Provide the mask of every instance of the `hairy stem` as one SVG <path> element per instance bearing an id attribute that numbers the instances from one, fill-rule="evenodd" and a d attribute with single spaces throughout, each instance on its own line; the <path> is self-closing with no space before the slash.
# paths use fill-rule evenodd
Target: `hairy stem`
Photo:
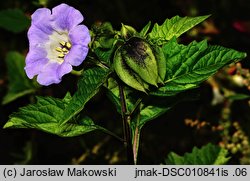
<path id="1" fill-rule="evenodd" d="M 133 149 L 131 139 L 131 134 L 129 125 L 130 121 L 130 115 L 127 114 L 127 109 L 126 98 L 124 92 L 123 86 L 120 83 L 119 87 L 119 91 L 121 104 L 121 110 L 123 126 L 124 140 L 124 144 L 126 148 L 127 154 L 127 158 L 128 164 L 135 164 L 134 162 Z"/>

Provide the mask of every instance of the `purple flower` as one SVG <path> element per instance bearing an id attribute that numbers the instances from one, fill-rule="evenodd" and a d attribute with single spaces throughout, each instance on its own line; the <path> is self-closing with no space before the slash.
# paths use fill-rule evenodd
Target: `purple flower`
<path id="1" fill-rule="evenodd" d="M 84 19 L 82 15 L 79 11 L 72 7 L 65 4 L 60 4 L 52 9 L 52 13 L 48 8 L 42 8 L 38 9 L 33 13 L 31 17 L 32 19 L 31 26 L 28 32 L 29 44 L 29 53 L 27 54 L 25 70 L 27 75 L 30 79 L 37 75 L 37 80 L 39 84 L 44 85 L 49 85 L 54 83 L 58 84 L 61 80 L 62 76 L 72 71 L 72 66 L 77 66 L 81 64 L 86 57 L 88 52 L 88 44 L 90 41 L 90 36 L 88 28 L 84 25 L 79 25 Z"/>

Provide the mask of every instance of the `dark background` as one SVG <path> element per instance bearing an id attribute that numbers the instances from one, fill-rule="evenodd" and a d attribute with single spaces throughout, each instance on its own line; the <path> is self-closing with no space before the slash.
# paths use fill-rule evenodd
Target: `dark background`
<path id="1" fill-rule="evenodd" d="M 199 27 L 196 32 L 186 34 L 182 40 L 185 44 L 192 40 L 199 40 L 207 38 L 211 44 L 218 44 L 223 46 L 250 53 L 250 4 L 249 0 L 240 0 L 236 1 L 230 0 L 141 0 L 84 0 L 58 1 L 54 1 L 48 1 L 47 7 L 51 8 L 63 2 L 69 4 L 82 12 L 85 18 L 84 23 L 89 27 L 97 22 L 103 22 L 107 21 L 111 22 L 115 29 L 119 30 L 122 23 L 130 25 L 139 31 L 149 21 L 156 23 L 162 24 L 166 18 L 170 18 L 176 15 L 185 16 L 212 15 L 209 20 L 212 24 L 215 30 L 211 31 Z M 35 130 L 23 129 L 14 130 L 8 129 L 6 130 L 0 129 L 0 164 L 71 164 L 75 163 L 86 164 L 126 164 L 125 152 L 122 144 L 114 139 L 99 132 L 94 132 L 81 136 L 73 138 L 62 138 Z M 147 124 L 143 130 L 142 134 L 139 164 L 158 164 L 162 163 L 167 154 L 171 151 L 181 154 L 186 152 L 190 152 L 193 146 L 201 146 L 209 142 L 218 143 L 219 137 L 210 131 L 204 130 L 198 131 L 185 125 L 183 120 L 187 118 L 196 119 L 198 114 L 201 119 L 217 122 L 220 115 L 221 107 L 212 107 L 210 103 L 212 98 L 211 88 L 207 83 L 203 83 L 199 89 L 200 95 L 197 101 L 180 103 L 167 113 L 163 115 L 159 118 Z M 103 91 L 87 104 L 85 111 L 89 115 L 98 123 L 114 131 L 118 134 L 122 135 L 121 122 L 120 117 L 115 112 L 115 108 L 107 98 Z M 17 50 L 25 55 L 28 49 L 28 44 L 26 32 L 16 34 L 0 29 L 0 102 L 7 91 L 8 80 L 4 60 L 7 52 L 11 50 Z M 68 89 L 74 92 L 76 84 L 71 75 L 65 77 L 60 85 L 53 85 L 42 89 L 42 95 L 52 95 L 56 97 L 62 98 Z M 28 15 L 32 14 L 39 6 L 34 1 L 18 0 L 0 1 L 0 9 L 16 8 L 20 8 Z M 6 123 L 9 115 L 20 107 L 28 104 L 28 97 L 26 96 L 15 101 L 5 106 L 0 106 L 0 128 Z M 234 113 L 234 119 L 240 122 L 246 122 L 250 121 L 249 115 L 249 107 L 246 101 L 238 101 L 232 110 Z M 233 25 L 236 21 L 242 21 L 246 22 L 246 31 L 242 32 L 236 29 Z M 239 164 L 238 155 L 233 155 L 232 164 Z M 249 68 L 249 58 L 246 58 L 242 63 L 244 67 Z"/>

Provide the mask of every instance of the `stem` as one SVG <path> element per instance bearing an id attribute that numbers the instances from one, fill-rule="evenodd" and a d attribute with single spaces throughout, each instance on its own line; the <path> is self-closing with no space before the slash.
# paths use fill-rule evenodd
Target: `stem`
<path id="1" fill-rule="evenodd" d="M 114 133 L 105 128 L 100 126 L 96 126 L 97 128 L 98 129 L 111 136 L 122 142 L 124 142 L 124 140 Z"/>
<path id="2" fill-rule="evenodd" d="M 102 68 L 109 69 L 111 68 L 106 64 L 105 63 L 98 60 L 93 57 L 89 56 L 88 59 L 89 60 L 94 64 Z"/>
<path id="3" fill-rule="evenodd" d="M 105 64 L 101 62 L 97 63 L 96 64 L 96 65 L 102 68 L 109 69 L 109 67 Z"/>
<path id="4" fill-rule="evenodd" d="M 135 164 L 134 162 L 133 149 L 131 139 L 131 134 L 129 125 L 130 121 L 130 115 L 127 114 L 127 109 L 126 100 L 123 87 L 120 83 L 119 86 L 119 90 L 121 105 L 121 110 L 123 126 L 124 139 L 124 143 L 127 153 L 127 158 L 128 164 Z"/>
<path id="5" fill-rule="evenodd" d="M 70 73 L 77 76 L 81 76 L 81 75 L 83 71 L 84 70 L 78 70 L 80 71 L 74 70 L 73 69 Z"/>
<path id="6" fill-rule="evenodd" d="M 134 163 L 137 164 L 138 151 L 139 145 L 140 132 L 138 126 L 136 126 L 133 140 L 133 149 Z"/>
<path id="7" fill-rule="evenodd" d="M 142 98 L 139 98 L 136 102 L 132 110 L 130 111 L 130 115 L 132 115 L 138 108 L 138 107 L 140 104 L 142 100 Z"/>
<path id="8" fill-rule="evenodd" d="M 132 130 L 134 130 L 133 134 L 133 138 L 132 143 L 133 147 L 134 163 L 137 164 L 138 154 L 139 145 L 140 137 L 140 133 L 141 129 L 140 131 L 141 128 L 139 126 L 140 116 L 141 104 L 138 105 L 139 109 L 139 111 L 138 109 L 139 113 L 137 115 L 134 129 Z"/>

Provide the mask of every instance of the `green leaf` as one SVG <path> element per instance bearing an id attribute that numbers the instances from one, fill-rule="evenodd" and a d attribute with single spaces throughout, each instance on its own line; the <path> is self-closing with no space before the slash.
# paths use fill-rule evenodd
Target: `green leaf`
<path id="1" fill-rule="evenodd" d="M 137 33 L 137 32 L 132 26 L 126 25 L 125 26 L 122 22 L 122 26 L 120 32 L 120 33 L 123 38 L 128 39 L 136 35 Z"/>
<path id="2" fill-rule="evenodd" d="M 153 51 L 157 62 L 158 74 L 159 75 L 158 78 L 158 83 L 161 83 L 162 84 L 165 78 L 166 74 L 166 62 L 164 54 L 161 47 L 157 46 L 153 46 L 152 49 L 153 47 Z"/>
<path id="3" fill-rule="evenodd" d="M 107 79 L 109 74 L 112 72 L 109 70 L 98 67 L 94 67 L 96 68 L 89 69 L 83 72 L 82 76 L 78 83 L 78 89 L 65 109 L 63 113 L 63 118 L 61 121 L 62 124 L 64 124 L 70 120 L 71 120 L 71 118 L 75 116 L 83 109 L 85 105 L 92 97 L 98 93 L 100 88 Z"/>
<path id="4" fill-rule="evenodd" d="M 30 22 L 31 22 L 29 18 L 19 9 L 7 9 L 9 10 L 4 10 L 0 11 L 0 27 L 1 27 L 7 30 L 12 32 L 17 33 L 21 32 L 25 30 L 30 26 Z"/>
<path id="5" fill-rule="evenodd" d="M 232 49 L 225 48 L 220 46 L 208 46 L 206 40 L 198 43 L 195 41 L 186 46 L 180 45 L 176 42 L 176 39 L 173 39 L 167 43 L 163 46 L 163 50 L 166 60 L 167 66 L 167 70 L 165 80 L 165 85 L 156 91 L 150 94 L 161 96 L 169 96 L 174 95 L 185 90 L 191 89 L 197 87 L 200 83 L 204 81 L 215 73 L 221 68 L 226 65 L 230 63 L 238 61 L 246 57 L 246 53 L 237 51 Z"/>
<path id="6" fill-rule="evenodd" d="M 107 95 L 108 97 L 115 106 L 115 107 L 117 111 L 117 112 L 121 114 L 121 106 L 120 102 L 119 89 L 118 85 L 116 81 L 116 80 L 111 77 L 108 80 L 106 85 L 105 86 L 107 89 Z"/>
<path id="7" fill-rule="evenodd" d="M 166 164 L 171 165 L 222 165 L 227 163 L 230 158 L 228 156 L 227 158 L 228 152 L 226 149 L 218 147 L 218 146 L 210 144 L 208 144 L 199 149 L 196 147 L 194 147 L 191 153 L 185 153 L 184 156 L 180 156 L 177 154 L 172 152 L 168 155 L 166 160 L 165 161 Z"/>
<path id="8" fill-rule="evenodd" d="M 242 94 L 236 94 L 228 96 L 225 98 L 235 101 L 236 100 L 240 100 L 249 99 L 250 97 L 250 95 Z"/>
<path id="9" fill-rule="evenodd" d="M 188 101 L 192 101 L 197 100 L 199 95 L 198 90 L 191 90 L 179 94 L 175 96 L 167 97 L 159 97 L 153 96 L 151 97 L 147 100 L 142 103 L 144 103 L 140 113 L 140 118 L 138 126 L 140 127 L 140 129 L 148 122 L 155 119 L 163 114 L 169 110 L 177 104 L 181 102 Z"/>
<path id="10" fill-rule="evenodd" d="M 141 30 L 139 34 L 141 37 L 145 37 L 150 28 L 151 24 L 151 21 L 149 21 L 147 25 Z"/>
<path id="11" fill-rule="evenodd" d="M 178 95 L 179 96 L 165 97 L 161 97 L 149 96 L 145 99 L 143 99 L 139 106 L 139 112 L 138 116 L 133 116 L 131 122 L 130 120 L 130 125 L 132 142 L 136 159 L 137 159 L 140 139 L 140 134 L 143 127 L 146 123 L 157 118 L 169 110 L 175 105 L 180 102 L 184 101 L 188 101 L 197 99 L 197 94 L 196 90 L 191 90 L 193 91 L 187 91 Z"/>
<path id="12" fill-rule="evenodd" d="M 102 22 L 104 23 L 94 25 L 92 28 L 92 30 L 96 35 L 109 34 L 114 32 L 112 25 L 110 22 Z"/>
<path id="13" fill-rule="evenodd" d="M 49 97 L 37 97 L 37 104 L 31 104 L 25 107 L 20 108 L 18 112 L 11 114 L 8 122 L 4 126 L 4 128 L 33 128 L 37 129 L 60 136 L 65 137 L 69 137 L 76 136 L 87 133 L 96 129 L 95 125 L 90 118 L 86 117 L 83 118 L 78 121 L 73 119 L 65 124 L 61 125 L 61 120 L 63 120 L 64 111 L 69 103 L 69 94 L 63 100 L 55 98 Z"/>
<path id="14" fill-rule="evenodd" d="M 93 47 L 94 49 L 98 48 L 111 49 L 113 47 L 115 40 L 114 35 L 115 37 L 115 31 L 114 31 L 112 26 L 111 23 L 107 22 L 105 22 L 100 25 L 95 25 L 90 29 L 92 30 L 91 33 L 92 41 L 90 45 L 91 49 Z"/>
<path id="15" fill-rule="evenodd" d="M 34 92 L 35 91 L 35 87 L 31 80 L 26 76 L 24 69 L 25 64 L 25 60 L 24 56 L 17 52 L 12 51 L 14 52 L 9 52 L 6 57 L 6 62 L 8 73 L 8 82 L 9 82 L 8 86 L 8 90 L 7 94 L 3 99 L 2 104 L 6 104 L 11 102 L 18 98 L 23 96 Z"/>
<path id="16" fill-rule="evenodd" d="M 112 37 L 114 36 L 103 36 L 99 38 L 98 41 L 94 42 L 98 45 L 99 42 L 100 47 L 105 49 L 109 49 L 112 48 L 113 45 L 115 41 L 116 40 Z"/>
<path id="17" fill-rule="evenodd" d="M 107 85 L 105 85 L 107 89 L 107 95 L 108 97 L 112 102 L 115 106 L 117 110 L 117 112 L 121 114 L 121 105 L 120 101 L 119 88 L 117 83 L 116 80 L 111 77 L 110 77 L 107 82 Z M 138 102 L 138 97 L 140 97 L 136 95 L 132 96 L 130 94 L 135 92 L 127 87 L 124 87 L 124 91 L 126 99 L 126 103 L 128 111 L 130 114 L 135 108 L 137 100 Z"/>
<path id="18" fill-rule="evenodd" d="M 177 94 L 186 90 L 193 89 L 198 87 L 198 85 L 194 84 L 187 84 L 189 83 L 182 85 L 172 82 L 171 82 L 167 84 L 167 86 L 162 87 L 155 91 L 149 93 L 152 95 L 159 96 L 167 96 L 167 97 L 176 95 Z"/>
<path id="19" fill-rule="evenodd" d="M 94 51 L 96 55 L 99 60 L 100 61 L 107 64 L 107 65 L 111 66 L 111 61 L 113 50 L 113 48 L 108 50 L 100 48 L 96 48 Z"/>
<path id="20" fill-rule="evenodd" d="M 140 114 L 140 118 L 139 125 L 138 125 L 140 128 L 144 126 L 144 124 L 150 121 L 155 119 L 161 115 L 163 114 L 170 109 L 172 108 L 170 107 L 158 107 L 153 105 L 149 105 L 147 106 L 141 110 Z"/>
<path id="21" fill-rule="evenodd" d="M 164 23 L 162 25 L 158 25 L 157 23 L 153 26 L 152 30 L 148 35 L 151 41 L 157 43 L 159 46 L 168 40 L 172 39 L 174 37 L 178 37 L 195 26 L 203 21 L 209 17 L 211 15 L 205 15 L 207 16 L 189 17 L 182 17 L 176 16 L 170 19 L 166 19 Z"/>

